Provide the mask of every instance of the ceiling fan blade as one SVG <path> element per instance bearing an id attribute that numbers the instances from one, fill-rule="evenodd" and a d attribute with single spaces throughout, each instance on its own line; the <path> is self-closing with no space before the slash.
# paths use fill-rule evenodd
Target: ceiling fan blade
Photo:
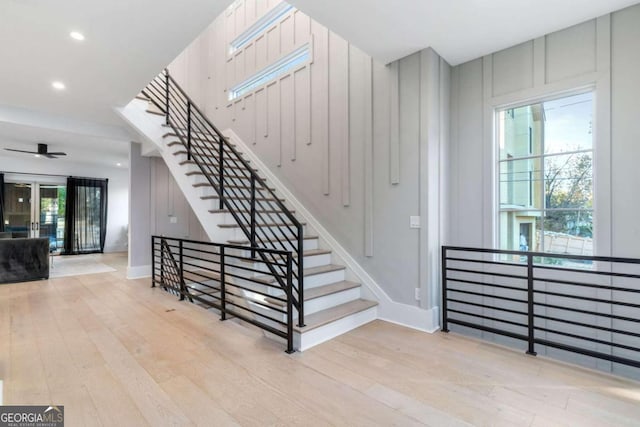
<path id="1" fill-rule="evenodd" d="M 46 153 L 48 154 L 56 156 L 66 156 L 67 154 L 63 152 L 50 152 Z"/>
<path id="2" fill-rule="evenodd" d="M 23 153 L 34 154 L 38 154 L 37 152 L 21 150 L 6 148 L 5 149 L 5 150 L 10 151 Z"/>

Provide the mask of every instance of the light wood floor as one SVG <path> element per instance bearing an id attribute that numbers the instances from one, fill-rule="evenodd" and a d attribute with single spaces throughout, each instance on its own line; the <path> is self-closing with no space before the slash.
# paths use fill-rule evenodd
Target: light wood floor
<path id="1" fill-rule="evenodd" d="M 265 339 L 259 333 L 229 321 L 221 323 L 214 314 L 149 287 L 149 280 L 125 281 L 123 256 L 107 255 L 101 261 L 119 269 L 115 272 L 55 279 L 23 284 L 0 285 L 0 380 L 4 381 L 4 404 L 64 404 L 67 426 L 102 425 L 125 426 L 148 425 L 379 425 L 485 425 L 534 426 L 549 425 L 598 426 L 640 425 L 640 384 L 539 358 L 451 334 L 425 334 L 380 321 L 376 321 L 304 353 L 285 355 L 282 345 Z"/>

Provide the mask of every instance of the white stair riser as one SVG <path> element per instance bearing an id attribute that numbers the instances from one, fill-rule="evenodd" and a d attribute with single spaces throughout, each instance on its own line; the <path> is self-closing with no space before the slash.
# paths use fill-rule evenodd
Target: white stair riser
<path id="1" fill-rule="evenodd" d="M 262 238 L 263 240 L 286 238 L 295 236 L 295 234 L 292 230 L 285 226 L 280 227 L 259 227 L 256 231 L 258 236 Z M 245 239 L 246 235 L 240 227 L 232 228 L 228 228 L 220 227 L 221 229 L 232 230 L 235 240 Z M 303 227 L 303 236 L 304 234 L 304 225 Z M 248 226 L 246 230 L 249 230 Z"/>
<path id="2" fill-rule="evenodd" d="M 372 321 L 377 318 L 377 307 L 373 307 L 362 311 L 315 329 L 308 331 L 301 335 L 294 332 L 294 348 L 300 351 L 304 351 L 312 347 L 322 343 Z"/>
<path id="3" fill-rule="evenodd" d="M 303 250 L 309 250 L 318 249 L 318 239 L 315 238 L 311 239 L 303 239 Z M 241 256 L 250 257 L 250 251 L 245 251 L 237 250 L 234 254 Z M 281 244 L 274 242 L 269 243 L 274 248 L 281 248 Z M 242 244 L 238 246 L 243 246 Z"/>
<path id="4" fill-rule="evenodd" d="M 344 269 L 340 270 L 334 271 L 304 277 L 304 285 L 305 289 L 308 289 L 333 283 L 340 282 L 345 280 L 345 270 Z"/>
<path id="5" fill-rule="evenodd" d="M 360 287 L 350 289 L 305 301 L 304 307 L 306 315 L 310 314 L 352 301 L 360 298 L 361 294 Z"/>
<path id="6" fill-rule="evenodd" d="M 303 262 L 304 268 L 309 268 L 327 265 L 331 263 L 331 254 L 320 254 L 322 255 L 305 256 Z M 264 263 L 260 262 L 256 262 L 254 263 L 247 263 L 247 265 L 255 269 L 262 271 L 268 271 L 268 267 Z M 247 256 L 251 256 L 248 252 Z"/>

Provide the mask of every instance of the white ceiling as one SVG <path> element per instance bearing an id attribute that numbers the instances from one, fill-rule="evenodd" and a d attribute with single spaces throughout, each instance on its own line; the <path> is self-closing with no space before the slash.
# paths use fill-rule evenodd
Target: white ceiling
<path id="1" fill-rule="evenodd" d="M 126 164 L 128 145 L 131 136 L 112 109 L 127 104 L 150 79 L 169 63 L 220 14 L 232 0 L 0 0 L 0 156 L 22 156 L 7 152 L 1 148 L 31 149 L 43 141 L 50 144 L 50 149 L 69 152 L 68 160 L 107 165 Z M 366 0 L 289 0 L 292 4 L 377 59 L 387 63 L 430 46 L 454 65 L 633 4 L 639 0 Z M 52 80 L 62 80 L 68 88 L 62 93 L 51 89 Z M 81 43 L 70 39 L 69 34 L 73 30 L 83 32 L 87 39 Z"/>
<path id="2" fill-rule="evenodd" d="M 394 0 L 288 0 L 296 7 L 378 60 L 388 63 L 430 46 L 453 66 L 520 43 L 638 3 L 637 0 Z"/>
<path id="3" fill-rule="evenodd" d="M 2 148 L 35 149 L 37 142 L 50 143 L 50 150 L 68 152 L 68 161 L 83 162 L 113 166 L 117 163 L 126 164 L 131 136 L 113 109 L 125 105 L 158 73 L 166 66 L 222 12 L 231 0 L 0 0 L 0 156 L 29 156 L 7 152 Z M 60 92 L 52 90 L 51 83 L 55 80 L 65 82 L 67 89 Z M 69 38 L 70 31 L 79 31 L 85 35 L 85 41 L 79 42 Z"/>

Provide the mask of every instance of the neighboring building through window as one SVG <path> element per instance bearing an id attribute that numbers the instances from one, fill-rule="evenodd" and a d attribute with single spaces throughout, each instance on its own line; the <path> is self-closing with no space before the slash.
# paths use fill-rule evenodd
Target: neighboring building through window
<path id="1" fill-rule="evenodd" d="M 497 136 L 499 148 L 498 170 L 499 182 L 499 245 L 501 249 L 592 255 L 593 251 L 593 93 L 581 94 L 515 108 L 497 111 Z"/>

